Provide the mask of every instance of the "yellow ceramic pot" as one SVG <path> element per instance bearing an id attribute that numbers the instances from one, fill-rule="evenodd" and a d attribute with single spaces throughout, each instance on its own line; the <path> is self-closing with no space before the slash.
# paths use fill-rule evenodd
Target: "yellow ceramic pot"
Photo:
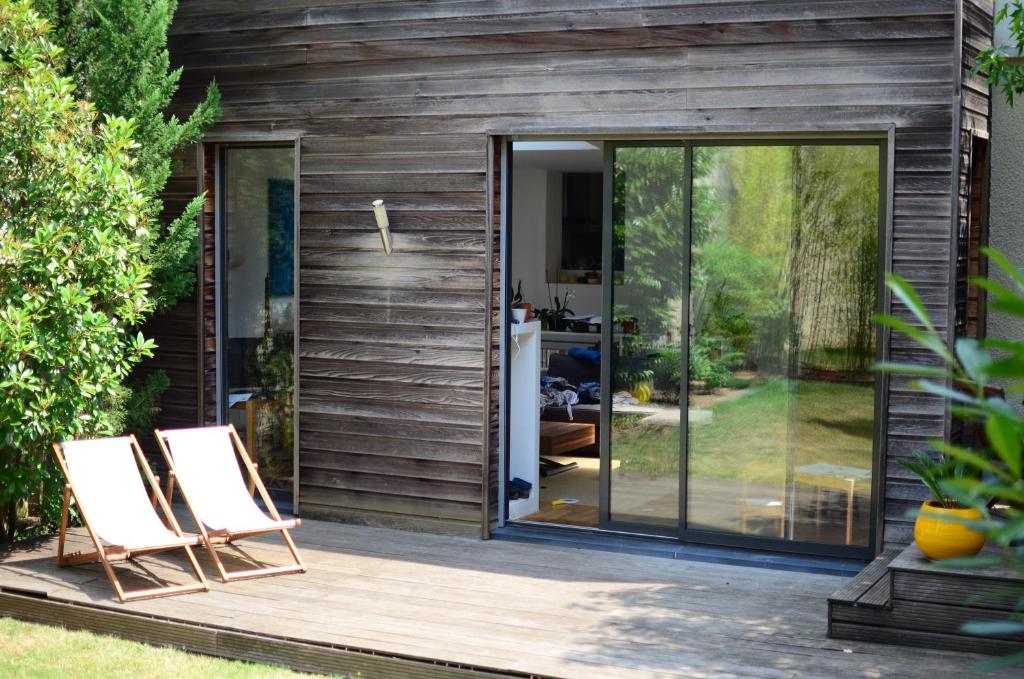
<path id="1" fill-rule="evenodd" d="M 985 543 L 985 536 L 958 522 L 944 520 L 943 516 L 951 516 L 967 520 L 978 520 L 982 518 L 981 513 L 974 509 L 945 509 L 937 502 L 933 500 L 923 503 L 916 521 L 914 531 L 915 540 L 922 553 L 930 559 L 935 560 L 972 556 L 978 553 Z"/>

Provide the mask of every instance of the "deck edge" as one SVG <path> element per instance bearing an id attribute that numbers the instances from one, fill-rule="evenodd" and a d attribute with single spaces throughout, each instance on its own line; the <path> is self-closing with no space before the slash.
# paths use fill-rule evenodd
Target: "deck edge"
<path id="1" fill-rule="evenodd" d="M 42 596 L 0 587 L 0 617 L 9 617 L 23 621 L 113 636 L 156 646 L 170 647 L 224 659 L 272 664 L 303 672 L 402 679 L 487 679 L 497 677 L 533 677 L 544 679 L 541 675 L 461 663 L 452 663 L 431 659 L 307 641 L 230 629 L 222 626 L 188 622 L 131 610 L 115 611 L 105 607 Z"/>

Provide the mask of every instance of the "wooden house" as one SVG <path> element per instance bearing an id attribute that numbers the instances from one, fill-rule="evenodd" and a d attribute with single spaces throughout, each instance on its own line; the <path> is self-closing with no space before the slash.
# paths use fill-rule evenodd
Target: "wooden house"
<path id="1" fill-rule="evenodd" d="M 172 214 L 199 191 L 207 191 L 196 296 L 151 323 L 147 333 L 161 345 L 149 368 L 166 370 L 173 384 L 163 397 L 159 423 L 163 428 L 235 420 L 251 440 L 279 452 L 266 461 L 303 516 L 486 537 L 509 518 L 511 354 L 520 349 L 510 317 L 517 276 L 511 265 L 514 225 L 516 144 L 590 142 L 607 163 L 591 171 L 603 181 L 603 270 L 621 268 L 610 252 L 620 174 L 618 148 L 678 149 L 679 185 L 688 198 L 676 259 L 692 294 L 694 214 L 699 211 L 694 164 L 706 148 L 778 147 L 792 177 L 795 148 L 848 146 L 867 149 L 877 228 L 869 261 L 876 309 L 898 311 L 880 283 L 889 270 L 914 283 L 948 338 L 979 333 L 984 300 L 966 283 L 985 238 L 989 89 L 971 70 L 974 56 L 991 38 L 993 6 L 987 0 L 445 0 L 319 0 L 181 0 L 172 29 L 170 55 L 184 70 L 176 108 L 186 113 L 216 79 L 224 115 L 171 181 L 165 200 Z M 681 448 L 672 465 L 680 508 L 651 522 L 615 519 L 616 483 L 613 367 L 606 365 L 594 433 L 601 488 L 597 528 L 751 547 L 868 557 L 911 536 L 907 511 L 925 497 L 923 487 L 895 462 L 934 439 L 961 436 L 939 399 L 920 394 L 902 378 L 871 379 L 866 452 L 859 477 L 838 471 L 839 487 L 796 492 L 753 511 L 751 532 L 687 523 L 704 506 L 687 501 L 687 452 L 708 444 L 695 427 L 694 381 L 682 378 Z M 628 273 L 593 277 L 605 295 L 601 345 L 619 345 L 634 323 L 612 318 L 611 291 L 631 281 Z M 823 541 L 797 536 L 793 515 L 846 524 L 845 537 Z M 707 506 L 744 517 L 759 492 L 733 479 L 729 499 L 705 498 Z M 910 343 L 882 332 L 869 341 L 878 359 L 923 360 Z M 825 453 L 783 471 L 788 488 L 796 489 L 793 468 L 813 468 L 827 476 L 839 465 Z M 383 199 L 394 251 L 385 254 L 371 202 Z M 669 331 L 687 366 L 694 350 L 693 318 L 682 318 L 691 332 Z M 813 199 L 815 185 L 807 179 L 798 194 Z M 813 445 L 812 455 L 829 447 L 828 436 Z"/>

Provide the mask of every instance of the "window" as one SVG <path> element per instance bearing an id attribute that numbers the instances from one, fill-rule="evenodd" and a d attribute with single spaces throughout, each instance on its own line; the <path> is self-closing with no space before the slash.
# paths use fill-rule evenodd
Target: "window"
<path id="1" fill-rule="evenodd" d="M 271 488 L 291 489 L 293 469 L 293 419 L 295 316 L 295 220 L 294 147 L 230 146 L 222 148 L 219 157 L 222 192 L 220 201 L 221 257 L 218 279 L 221 286 L 220 315 L 220 377 L 223 422 L 235 424 L 251 454 L 259 461 L 261 475 Z"/>

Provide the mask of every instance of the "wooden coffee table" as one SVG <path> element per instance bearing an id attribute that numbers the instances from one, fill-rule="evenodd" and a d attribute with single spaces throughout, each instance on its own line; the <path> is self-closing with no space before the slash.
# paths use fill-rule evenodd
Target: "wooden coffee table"
<path id="1" fill-rule="evenodd" d="M 540 455 L 557 455 L 594 445 L 596 441 L 596 427 L 592 424 L 570 422 L 540 421 Z"/>

